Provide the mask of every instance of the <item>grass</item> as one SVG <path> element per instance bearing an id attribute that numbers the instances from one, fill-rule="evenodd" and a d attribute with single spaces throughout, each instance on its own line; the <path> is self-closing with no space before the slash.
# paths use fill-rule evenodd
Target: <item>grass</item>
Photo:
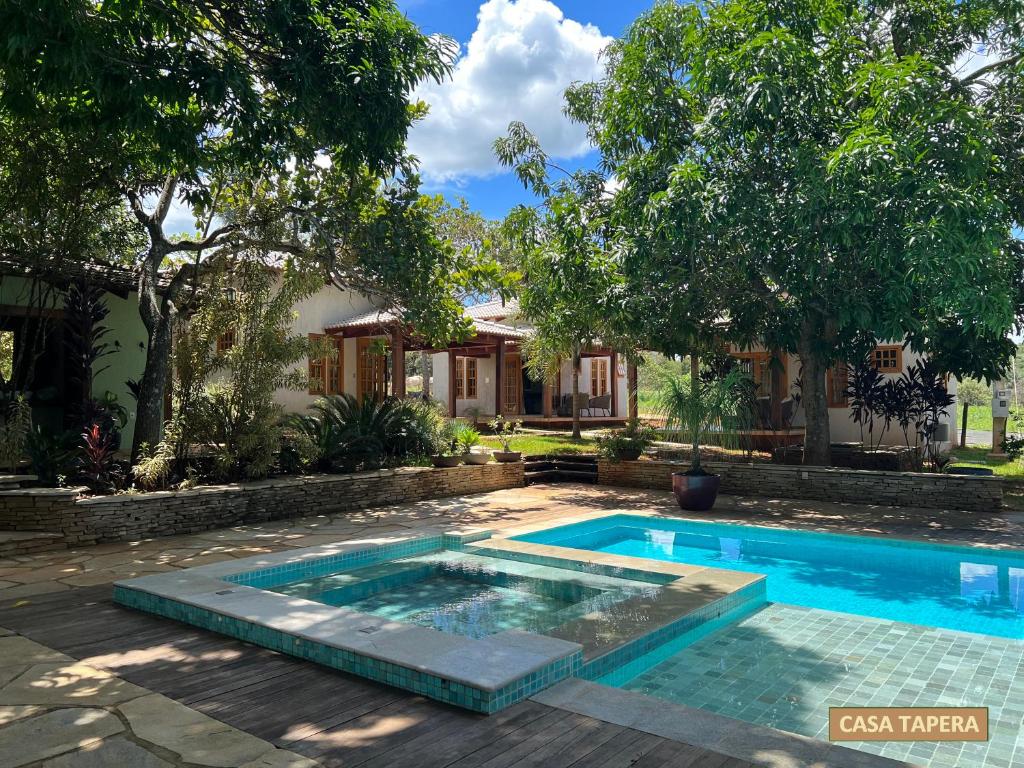
<path id="1" fill-rule="evenodd" d="M 971 405 L 968 411 L 968 429 L 991 432 L 992 426 L 992 413 L 990 404 L 982 405 Z M 959 432 L 962 424 L 962 406 L 958 406 L 955 422 L 956 428 Z"/>
<path id="2" fill-rule="evenodd" d="M 512 450 L 528 455 L 552 453 L 591 453 L 595 451 L 597 446 L 596 441 L 588 439 L 573 440 L 570 435 L 537 435 L 521 434 L 512 438 L 511 445 Z M 501 449 L 501 442 L 495 436 L 481 436 L 481 445 L 494 449 Z"/>
<path id="3" fill-rule="evenodd" d="M 1024 479 L 1024 464 L 1019 460 L 1012 460 L 996 458 L 992 458 L 987 455 L 990 449 L 986 447 L 968 447 L 955 449 L 952 454 L 955 458 L 954 463 L 959 466 L 988 467 L 997 475 L 1009 478 Z"/>

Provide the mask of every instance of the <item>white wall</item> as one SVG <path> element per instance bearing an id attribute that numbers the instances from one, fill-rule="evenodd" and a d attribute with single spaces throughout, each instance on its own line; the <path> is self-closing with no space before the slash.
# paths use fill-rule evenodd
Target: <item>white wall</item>
<path id="1" fill-rule="evenodd" d="M 457 398 L 455 406 L 455 416 L 465 416 L 470 408 L 478 408 L 480 417 L 493 417 L 495 413 L 495 357 L 477 358 L 477 398 Z M 449 352 L 442 352 L 431 355 L 433 378 L 431 396 L 447 408 L 449 401 Z"/>
<path id="2" fill-rule="evenodd" d="M 368 298 L 355 292 L 342 290 L 332 285 L 327 285 L 315 294 L 297 303 L 294 308 L 296 316 L 291 328 L 293 335 L 323 334 L 325 328 L 357 314 L 371 310 L 374 305 Z M 357 384 L 356 338 L 347 338 L 344 342 L 344 355 L 343 386 L 344 392 L 355 395 Z M 304 410 L 318 398 L 305 391 L 279 389 L 275 394 L 275 400 L 282 405 L 287 412 L 299 412 Z M 305 369 L 308 363 L 304 359 L 299 365 Z"/>
<path id="3" fill-rule="evenodd" d="M 831 441 L 835 443 L 850 442 L 861 442 L 860 426 L 852 419 L 850 407 L 829 407 Z M 897 446 L 905 445 L 905 438 L 902 430 L 898 424 L 892 424 L 889 430 L 875 434 L 874 440 L 884 446 L 890 445 Z M 800 363 L 797 355 L 789 355 L 787 362 L 788 382 L 792 391 L 793 382 L 800 376 Z M 914 352 L 909 347 L 903 349 L 902 358 L 904 371 L 922 360 L 923 356 Z M 956 435 L 955 423 L 956 402 L 949 409 L 942 422 L 949 425 L 950 436 L 955 439 Z M 793 423 L 794 428 L 806 426 L 804 410 L 802 404 L 797 410 Z M 949 392 L 955 396 L 958 382 L 951 378 L 948 385 Z M 893 379 L 898 378 L 898 374 L 883 374 L 886 378 Z M 940 445 L 943 450 L 950 448 L 950 442 Z M 911 440 L 913 445 L 913 434 Z"/>

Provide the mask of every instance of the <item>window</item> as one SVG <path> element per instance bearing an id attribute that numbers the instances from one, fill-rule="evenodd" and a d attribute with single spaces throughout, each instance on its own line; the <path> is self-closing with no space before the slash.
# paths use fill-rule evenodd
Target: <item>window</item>
<path id="1" fill-rule="evenodd" d="M 466 358 L 460 357 L 456 357 L 455 362 L 455 391 L 456 399 L 465 399 L 465 380 Z"/>
<path id="2" fill-rule="evenodd" d="M 608 360 L 604 358 L 591 358 L 591 387 L 590 392 L 591 396 L 601 396 L 609 393 L 608 368 Z"/>
<path id="3" fill-rule="evenodd" d="M 219 354 L 225 353 L 226 352 L 234 347 L 236 343 L 236 330 L 233 328 L 227 330 L 217 338 L 216 349 Z"/>
<path id="4" fill-rule="evenodd" d="M 738 361 L 741 370 L 745 371 L 754 382 L 757 396 L 771 398 L 777 395 L 774 391 L 772 353 L 765 351 L 755 352 L 735 352 L 730 354 Z M 784 362 L 775 363 L 776 368 L 781 364 L 780 388 L 783 393 L 787 391 Z"/>
<path id="5" fill-rule="evenodd" d="M 308 393 L 312 395 L 323 395 L 326 391 L 326 378 L 327 368 L 325 358 L 310 356 L 308 360 Z M 308 334 L 309 343 L 314 344 L 319 342 L 324 338 L 324 334 Z"/>
<path id="6" fill-rule="evenodd" d="M 879 372 L 886 373 L 899 373 L 903 370 L 902 361 L 902 347 L 897 345 L 888 345 L 884 346 L 877 346 L 872 353 L 871 357 L 872 363 Z"/>
<path id="7" fill-rule="evenodd" d="M 826 387 L 827 391 L 828 407 L 833 408 L 844 408 L 849 406 L 848 399 L 846 392 L 848 385 L 848 366 L 844 363 L 840 363 L 828 370 L 826 377 Z"/>
<path id="8" fill-rule="evenodd" d="M 473 358 L 465 358 L 465 387 L 464 385 L 465 398 L 470 399 L 474 399 L 478 397 L 478 389 L 477 385 L 478 377 L 477 359 Z"/>
<path id="9" fill-rule="evenodd" d="M 326 390 L 327 394 L 341 394 L 344 390 L 344 338 L 337 338 L 333 340 L 334 342 L 334 354 L 328 357 L 326 361 Z"/>
<path id="10" fill-rule="evenodd" d="M 520 414 L 522 401 L 522 362 L 520 354 L 506 354 L 504 363 L 503 376 L 503 392 L 502 409 L 504 415 Z"/>

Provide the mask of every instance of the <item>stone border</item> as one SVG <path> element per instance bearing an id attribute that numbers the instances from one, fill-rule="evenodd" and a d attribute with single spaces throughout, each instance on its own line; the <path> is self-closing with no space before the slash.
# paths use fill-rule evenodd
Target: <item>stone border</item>
<path id="1" fill-rule="evenodd" d="M 524 486 L 524 465 L 519 462 L 460 466 L 451 468 L 409 467 L 350 474 L 277 478 L 263 481 L 200 487 L 188 490 L 90 497 L 82 497 L 84 489 L 27 489 L 0 491 L 0 530 L 61 533 L 68 546 L 193 533 L 231 526 L 375 507 L 512 488 Z"/>
<path id="2" fill-rule="evenodd" d="M 834 766 L 838 768 L 914 768 L 914 764 L 884 757 L 769 727 L 749 723 L 707 711 L 580 679 L 571 679 L 533 695 L 532 700 L 571 712 L 709 750 L 770 768 L 794 768 L 798 766 Z"/>
<path id="3" fill-rule="evenodd" d="M 780 465 L 756 463 L 704 462 L 705 469 L 722 476 L 720 493 L 732 495 L 799 499 L 888 506 L 900 506 L 985 513 L 996 513 L 1002 508 L 1003 484 L 1001 477 L 993 477 L 903 472 L 887 472 L 826 467 Z M 603 458 L 598 460 L 598 482 L 605 485 L 671 490 L 671 473 L 688 469 L 688 463 L 645 459 L 615 462 Z"/>

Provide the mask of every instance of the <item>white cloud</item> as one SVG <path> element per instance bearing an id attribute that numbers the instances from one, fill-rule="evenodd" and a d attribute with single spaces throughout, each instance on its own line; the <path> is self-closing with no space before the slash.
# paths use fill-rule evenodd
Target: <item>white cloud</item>
<path id="1" fill-rule="evenodd" d="M 561 10 L 549 0 L 488 0 L 478 9 L 478 26 L 456 64 L 451 78 L 440 84 L 423 84 L 414 95 L 430 104 L 430 114 L 410 133 L 409 150 L 421 159 L 423 176 L 434 182 L 454 181 L 471 176 L 487 176 L 500 171 L 492 150 L 493 140 L 504 134 L 510 121 L 521 120 L 536 134 L 545 150 L 554 157 L 574 157 L 585 153 L 590 148 L 583 127 L 570 122 L 562 113 L 564 91 L 571 82 L 593 80 L 600 76 L 599 55 L 611 40 L 596 27 L 565 18 Z"/>

